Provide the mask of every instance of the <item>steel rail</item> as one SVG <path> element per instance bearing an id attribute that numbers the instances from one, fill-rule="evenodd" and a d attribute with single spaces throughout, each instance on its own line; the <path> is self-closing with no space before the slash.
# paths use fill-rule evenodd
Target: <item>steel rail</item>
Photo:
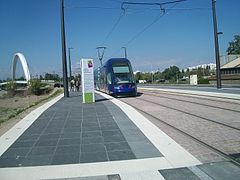
<path id="1" fill-rule="evenodd" d="M 172 125 L 157 117 L 156 117 L 149 113 L 138 108 L 139 107 L 134 106 L 131 104 L 124 101 L 127 104 L 133 107 L 140 112 L 141 112 L 146 114 L 154 119 L 155 119 L 172 128 L 184 135 L 187 136 L 193 140 L 206 147 L 210 149 L 220 155 L 226 159 L 227 159 L 233 163 L 238 166 L 240 166 L 240 162 L 236 161 L 235 158 L 228 154 L 220 150 L 219 150 L 211 145 L 207 144 L 209 143 L 204 142 L 201 140 L 195 137 L 190 134 L 185 132 L 178 128 Z"/>
<path id="2" fill-rule="evenodd" d="M 210 119 L 196 115 L 182 110 L 179 110 L 179 109 L 164 105 L 163 105 L 159 103 L 153 102 L 148 100 L 137 98 L 135 98 L 141 101 L 149 102 L 150 103 L 160 106 L 170 109 L 186 114 L 192 116 L 202 119 L 206 121 L 208 121 L 224 126 L 235 130 L 240 131 L 240 128 L 234 127 L 230 125 L 223 123 Z"/>
<path id="3" fill-rule="evenodd" d="M 167 99 L 176 100 L 176 101 L 185 102 L 193 104 L 196 104 L 209 107 L 219 109 L 230 111 L 240 113 L 240 110 L 236 110 L 228 108 L 227 108 L 216 106 L 206 104 L 197 102 L 193 102 L 189 100 L 177 99 L 178 98 L 168 97 L 162 95 L 150 93 L 145 93 L 144 91 L 144 95 L 148 95 L 152 96 L 159 97 Z M 191 98 L 190 96 L 189 98 Z"/>

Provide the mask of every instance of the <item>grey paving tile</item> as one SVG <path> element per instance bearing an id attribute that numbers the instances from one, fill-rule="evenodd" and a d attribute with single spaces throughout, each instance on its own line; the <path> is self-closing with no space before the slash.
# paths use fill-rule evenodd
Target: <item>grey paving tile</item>
<path id="1" fill-rule="evenodd" d="M 144 149 L 136 151 L 137 150 L 132 149 L 132 153 L 133 151 L 137 159 L 148 158 L 159 157 L 163 157 L 163 156 L 160 152 L 155 149 Z"/>
<path id="2" fill-rule="evenodd" d="M 68 132 L 72 133 L 77 132 L 81 132 L 81 128 L 79 127 L 73 127 L 69 128 L 64 128 L 62 133 L 70 133 Z"/>
<path id="3" fill-rule="evenodd" d="M 55 154 L 55 155 L 70 154 L 79 154 L 80 152 L 80 145 L 69 145 L 67 146 L 57 146 L 57 148 Z"/>
<path id="4" fill-rule="evenodd" d="M 112 119 L 112 115 L 109 113 L 107 113 L 97 112 L 97 116 L 101 118 L 106 118 L 111 117 Z M 104 111 L 104 110 L 103 109 L 103 111 Z"/>
<path id="5" fill-rule="evenodd" d="M 83 127 L 82 130 L 83 132 L 88 131 L 100 131 L 100 127 L 98 126 L 85 126 L 87 127 Z"/>
<path id="6" fill-rule="evenodd" d="M 96 116 L 96 114 L 90 115 L 84 115 L 83 113 L 83 120 L 86 121 L 97 121 L 98 120 Z"/>
<path id="7" fill-rule="evenodd" d="M 66 180 L 109 180 L 107 176 L 89 176 L 88 177 L 84 177 L 72 178 Z"/>
<path id="8" fill-rule="evenodd" d="M 67 122 L 64 126 L 64 128 L 75 128 L 73 127 L 78 128 L 76 127 L 81 128 L 81 122 Z"/>
<path id="9" fill-rule="evenodd" d="M 103 143 L 103 137 L 99 136 L 100 137 L 88 137 L 90 138 L 86 137 L 82 137 L 82 144 L 90 144 Z"/>
<path id="10" fill-rule="evenodd" d="M 51 162 L 52 156 L 44 155 L 46 156 L 41 155 L 39 156 L 27 156 L 22 163 L 22 166 L 36 166 L 49 165 Z"/>
<path id="11" fill-rule="evenodd" d="M 83 121 L 82 117 L 77 117 L 69 116 L 66 122 L 68 123 L 72 122 L 73 123 L 77 123 L 77 122 L 81 123 Z M 81 115 L 80 114 L 80 116 L 81 116 Z"/>
<path id="12" fill-rule="evenodd" d="M 80 114 L 78 118 L 78 116 L 74 117 L 76 116 L 69 116 L 68 120 L 66 121 L 69 122 L 75 122 L 76 121 L 81 123 L 83 120 Z"/>
<path id="13" fill-rule="evenodd" d="M 98 118 L 95 116 L 93 117 L 83 117 L 83 122 L 98 122 Z"/>
<path id="14" fill-rule="evenodd" d="M 105 144 L 106 143 L 115 142 L 120 142 L 125 141 L 127 140 L 123 137 L 125 136 L 105 136 L 104 139 Z"/>
<path id="15" fill-rule="evenodd" d="M 30 148 L 15 148 L 9 147 L 11 148 L 7 149 L 7 151 L 3 153 L 1 157 L 10 157 L 15 158 L 21 156 L 21 157 L 26 156 L 26 154 L 32 149 Z"/>
<path id="16" fill-rule="evenodd" d="M 53 155 L 55 150 L 55 147 L 51 146 L 52 147 L 36 147 L 32 148 L 31 152 L 27 155 L 29 156 L 42 155 Z"/>
<path id="17" fill-rule="evenodd" d="M 99 122 L 110 122 L 115 123 L 115 120 L 109 117 L 108 118 L 104 117 L 106 118 L 99 118 Z"/>
<path id="18" fill-rule="evenodd" d="M 108 180 L 121 180 L 120 175 L 118 174 L 114 174 L 112 175 L 108 175 Z"/>
<path id="19" fill-rule="evenodd" d="M 48 139 L 50 140 L 43 139 L 45 140 L 41 140 L 37 141 L 35 145 L 34 144 L 35 147 L 46 146 L 56 146 L 58 142 L 58 139 Z"/>
<path id="20" fill-rule="evenodd" d="M 66 154 L 62 155 L 54 155 L 51 163 L 53 165 L 68 164 L 74 164 L 79 163 L 79 154 Z"/>
<path id="21" fill-rule="evenodd" d="M 116 122 L 110 121 L 112 122 L 103 121 L 98 122 L 100 123 L 100 126 L 118 126 Z"/>
<path id="22" fill-rule="evenodd" d="M 30 130 L 36 130 L 41 131 L 46 127 L 47 123 L 35 123 L 37 124 L 33 124 L 27 129 Z"/>
<path id="23" fill-rule="evenodd" d="M 39 135 L 23 136 L 24 135 L 20 136 L 17 140 L 18 142 L 23 141 L 36 141 L 39 137 Z"/>
<path id="24" fill-rule="evenodd" d="M 114 136 L 123 136 L 123 135 L 120 130 L 109 130 L 105 131 L 102 131 L 102 133 L 103 137 Z"/>
<path id="25" fill-rule="evenodd" d="M 44 134 L 39 137 L 39 140 L 45 140 L 56 139 L 60 138 L 60 133 L 55 134 L 55 133 L 51 134 Z"/>
<path id="26" fill-rule="evenodd" d="M 32 147 L 36 141 L 18 141 L 14 142 L 11 146 L 13 148 L 21 148 L 28 147 Z"/>
<path id="27" fill-rule="evenodd" d="M 139 142 L 144 141 L 142 142 L 147 141 L 148 141 L 147 137 L 146 137 L 143 135 L 131 135 L 127 136 L 125 135 L 126 138 L 128 142 L 137 142 L 141 141 Z"/>
<path id="28" fill-rule="evenodd" d="M 114 151 L 123 150 L 127 150 L 131 151 L 131 149 L 127 142 L 120 142 L 116 143 L 118 142 L 114 142 L 112 143 L 105 143 L 105 144 L 107 151 Z"/>
<path id="29" fill-rule="evenodd" d="M 125 125 L 124 130 L 129 131 L 141 131 L 135 126 L 126 126 Z"/>
<path id="30" fill-rule="evenodd" d="M 61 133 L 62 129 L 63 128 L 59 129 L 61 128 L 47 128 L 49 129 L 45 129 L 44 132 L 45 134 L 54 133 L 56 134 Z"/>
<path id="31" fill-rule="evenodd" d="M 80 156 L 80 162 L 83 163 L 98 162 L 108 161 L 107 155 L 106 152 L 102 152 L 88 153 L 82 152 Z"/>
<path id="32" fill-rule="evenodd" d="M 223 180 L 227 180 L 225 179 L 231 180 L 240 179 L 240 167 L 237 166 L 230 162 L 225 161 L 223 162 L 218 162 L 206 164 L 201 165 L 197 166 L 200 169 L 214 179 Z"/>
<path id="33" fill-rule="evenodd" d="M 9 167 L 16 167 L 21 166 L 24 159 L 24 157 L 16 157 L 18 158 L 10 157 L 0 157 L 0 168 Z"/>
<path id="34" fill-rule="evenodd" d="M 111 125 L 107 126 L 102 126 L 100 127 L 102 131 L 111 130 L 119 130 L 119 127 L 116 125 Z"/>
<path id="35" fill-rule="evenodd" d="M 75 139 L 80 138 L 81 133 L 79 132 L 63 132 L 60 137 L 60 139 L 64 139 L 68 138 L 72 139 L 77 138 Z"/>
<path id="36" fill-rule="evenodd" d="M 109 160 L 112 161 L 119 160 L 123 160 L 136 159 L 136 158 L 132 151 L 127 150 L 124 150 L 120 151 L 110 151 L 106 152 L 108 153 Z"/>
<path id="37" fill-rule="evenodd" d="M 120 127 L 122 133 L 126 136 L 132 135 L 130 136 L 135 135 L 140 135 L 140 136 L 144 135 L 140 130 L 136 131 L 135 131 L 124 129 Z"/>
<path id="38" fill-rule="evenodd" d="M 52 119 L 51 122 L 54 123 L 59 123 L 60 125 L 64 125 L 64 124 L 66 121 L 66 119 Z"/>
<path id="39" fill-rule="evenodd" d="M 29 129 L 25 131 L 24 135 L 40 135 L 43 131 L 43 129 L 35 129 L 37 130 L 33 129 L 29 130 Z"/>
<path id="40" fill-rule="evenodd" d="M 149 141 L 139 141 L 137 142 L 129 142 L 129 144 L 132 150 L 138 159 L 139 158 L 148 158 L 157 157 L 161 157 L 163 156 L 158 149 L 153 146 Z"/>
<path id="41" fill-rule="evenodd" d="M 58 143 L 58 146 L 75 145 L 80 145 L 80 138 L 76 138 L 72 139 L 68 138 L 69 139 L 60 139 Z"/>
<path id="42" fill-rule="evenodd" d="M 52 126 L 56 128 L 64 124 L 61 124 L 57 121 L 52 121 L 50 122 L 49 122 L 48 126 Z"/>
<path id="43" fill-rule="evenodd" d="M 202 180 L 212 180 L 212 178 L 205 173 L 196 166 L 192 166 L 187 168 L 190 170 Z"/>
<path id="44" fill-rule="evenodd" d="M 82 132 L 82 136 L 83 138 L 88 137 L 97 137 L 102 136 L 102 132 L 100 131 L 84 131 L 86 132 Z"/>
<path id="45" fill-rule="evenodd" d="M 85 122 L 85 120 L 82 124 L 83 129 L 85 127 L 91 126 L 89 127 L 94 126 L 99 126 L 99 123 L 98 122 L 94 122 L 90 121 L 91 122 Z"/>
<path id="46" fill-rule="evenodd" d="M 90 152 L 88 153 L 95 152 L 105 152 L 106 151 L 105 148 L 104 144 L 83 144 L 81 147 L 81 152 Z"/>
<path id="47" fill-rule="evenodd" d="M 192 180 L 200 180 L 198 176 L 197 176 L 191 171 L 187 168 L 179 168 L 175 169 L 169 169 L 159 170 L 159 171 L 163 177 L 167 180 L 187 180 L 185 179 Z"/>

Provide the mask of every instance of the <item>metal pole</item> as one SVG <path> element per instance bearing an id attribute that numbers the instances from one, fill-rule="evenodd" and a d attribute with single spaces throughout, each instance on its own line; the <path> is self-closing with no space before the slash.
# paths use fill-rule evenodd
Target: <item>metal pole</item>
<path id="1" fill-rule="evenodd" d="M 63 77 L 64 93 L 64 97 L 69 97 L 68 87 L 67 74 L 67 70 L 66 53 L 65 36 L 65 32 L 64 15 L 64 0 L 60 0 L 61 5 L 60 6 L 61 25 L 61 34 L 62 50 L 62 59 L 63 73 Z"/>
<path id="2" fill-rule="evenodd" d="M 96 48 L 98 52 L 98 57 L 100 61 L 101 67 L 102 65 L 102 61 L 104 54 L 104 50 L 105 52 L 106 47 L 98 47 Z M 100 48 L 101 49 L 103 50 L 101 54 L 100 52 Z"/>
<path id="3" fill-rule="evenodd" d="M 127 54 L 126 47 L 122 47 L 124 50 L 126 60 L 127 58 Z"/>
<path id="4" fill-rule="evenodd" d="M 220 89 L 222 87 L 221 82 L 221 78 L 220 63 L 219 49 L 218 36 L 217 24 L 216 13 L 216 9 L 215 4 L 216 6 L 216 0 L 212 0 L 212 7 L 213 17 L 214 31 L 215 47 L 215 53 L 216 63 L 216 67 L 217 83 L 217 88 Z"/>
<path id="5" fill-rule="evenodd" d="M 71 70 L 71 59 L 70 50 L 74 48 L 68 48 L 69 58 L 69 70 L 70 82 L 71 80 L 71 75 L 72 77 Z"/>

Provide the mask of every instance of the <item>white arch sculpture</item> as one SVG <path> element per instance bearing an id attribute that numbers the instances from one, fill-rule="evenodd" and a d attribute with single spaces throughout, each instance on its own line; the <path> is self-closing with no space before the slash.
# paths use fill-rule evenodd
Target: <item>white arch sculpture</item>
<path id="1" fill-rule="evenodd" d="M 15 80 L 16 68 L 17 60 L 20 60 L 24 73 L 26 80 L 27 81 L 29 81 L 31 79 L 29 70 L 26 59 L 25 59 L 24 55 L 20 53 L 16 53 L 14 56 L 12 63 L 12 68 L 13 66 L 12 70 L 13 80 Z"/>

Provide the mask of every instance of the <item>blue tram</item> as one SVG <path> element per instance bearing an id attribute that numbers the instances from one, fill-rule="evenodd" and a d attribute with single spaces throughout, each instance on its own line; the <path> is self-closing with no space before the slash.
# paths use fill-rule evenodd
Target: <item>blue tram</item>
<path id="1" fill-rule="evenodd" d="M 104 65 L 95 70 L 94 74 L 95 88 L 100 91 L 104 92 L 113 96 L 136 96 L 137 94 L 137 87 L 135 82 L 133 73 L 130 61 L 128 59 L 124 58 L 114 58 L 107 60 Z"/>

